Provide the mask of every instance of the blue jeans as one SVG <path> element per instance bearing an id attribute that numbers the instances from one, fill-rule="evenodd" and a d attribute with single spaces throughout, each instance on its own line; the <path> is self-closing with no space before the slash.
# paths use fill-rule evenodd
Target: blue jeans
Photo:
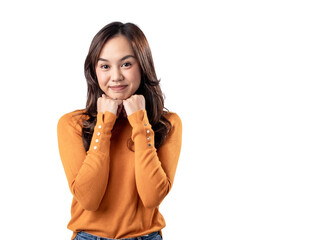
<path id="1" fill-rule="evenodd" d="M 116 239 L 104 238 L 92 235 L 83 231 L 77 234 L 75 239 L 73 240 L 114 240 Z M 144 236 L 133 238 L 125 238 L 121 240 L 162 240 L 162 236 L 158 233 L 160 232 L 154 232 L 152 233 Z"/>

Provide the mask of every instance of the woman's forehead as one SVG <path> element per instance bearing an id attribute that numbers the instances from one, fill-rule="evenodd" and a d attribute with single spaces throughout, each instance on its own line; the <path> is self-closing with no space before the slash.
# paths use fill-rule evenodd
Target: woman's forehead
<path id="1" fill-rule="evenodd" d="M 134 56 L 134 52 L 130 43 L 126 37 L 122 35 L 120 35 L 112 38 L 107 41 L 103 47 L 100 53 L 99 58 L 103 58 L 108 60 L 110 61 L 115 59 L 119 60 L 125 56 L 130 55 Z"/>

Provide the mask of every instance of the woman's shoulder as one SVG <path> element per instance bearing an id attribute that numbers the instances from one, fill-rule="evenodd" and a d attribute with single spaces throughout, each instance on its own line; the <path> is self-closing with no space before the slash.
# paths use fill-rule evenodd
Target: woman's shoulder
<path id="1" fill-rule="evenodd" d="M 85 113 L 85 109 L 78 109 L 80 110 L 75 110 L 71 112 L 65 114 L 61 116 L 58 122 L 58 127 L 67 127 L 71 126 L 76 128 L 80 126 L 81 128 L 82 126 L 82 122 L 88 118 L 88 117 Z"/>
<path id="2" fill-rule="evenodd" d="M 182 126 L 182 122 L 178 114 L 174 112 L 165 112 L 165 115 L 164 115 L 170 122 L 172 126 Z"/>

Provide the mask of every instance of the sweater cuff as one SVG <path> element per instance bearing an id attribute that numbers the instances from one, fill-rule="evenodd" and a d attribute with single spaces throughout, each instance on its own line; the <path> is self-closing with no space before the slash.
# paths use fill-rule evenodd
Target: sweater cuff
<path id="1" fill-rule="evenodd" d="M 111 131 L 115 123 L 116 119 L 116 115 L 110 112 L 106 111 L 103 115 L 103 113 L 99 112 L 97 116 L 97 120 L 92 137 L 90 146 L 89 151 L 95 151 L 106 152 L 106 146 L 108 146 L 107 142 L 110 141 L 111 133 Z"/>
<path id="2" fill-rule="evenodd" d="M 134 141 L 135 145 L 135 150 L 142 150 L 148 148 L 150 148 L 149 149 L 154 147 L 154 131 L 153 131 L 148 119 L 147 112 L 144 110 L 140 110 L 128 116 L 128 120 L 133 129 L 132 132 L 132 140 Z"/>

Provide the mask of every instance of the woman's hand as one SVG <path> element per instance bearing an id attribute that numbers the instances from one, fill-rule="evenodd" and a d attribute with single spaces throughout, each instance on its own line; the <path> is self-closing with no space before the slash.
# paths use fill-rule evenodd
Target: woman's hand
<path id="1" fill-rule="evenodd" d="M 102 97 L 98 98 L 97 103 L 97 110 L 98 114 L 99 112 L 103 113 L 106 111 L 108 111 L 118 116 L 118 111 L 119 105 L 121 105 L 123 101 L 121 100 L 115 100 L 108 97 L 104 94 L 102 94 Z"/>
<path id="2" fill-rule="evenodd" d="M 140 110 L 145 110 L 145 99 L 143 95 L 132 95 L 131 97 L 125 100 L 123 100 L 123 105 L 127 115 L 128 116 Z"/>

